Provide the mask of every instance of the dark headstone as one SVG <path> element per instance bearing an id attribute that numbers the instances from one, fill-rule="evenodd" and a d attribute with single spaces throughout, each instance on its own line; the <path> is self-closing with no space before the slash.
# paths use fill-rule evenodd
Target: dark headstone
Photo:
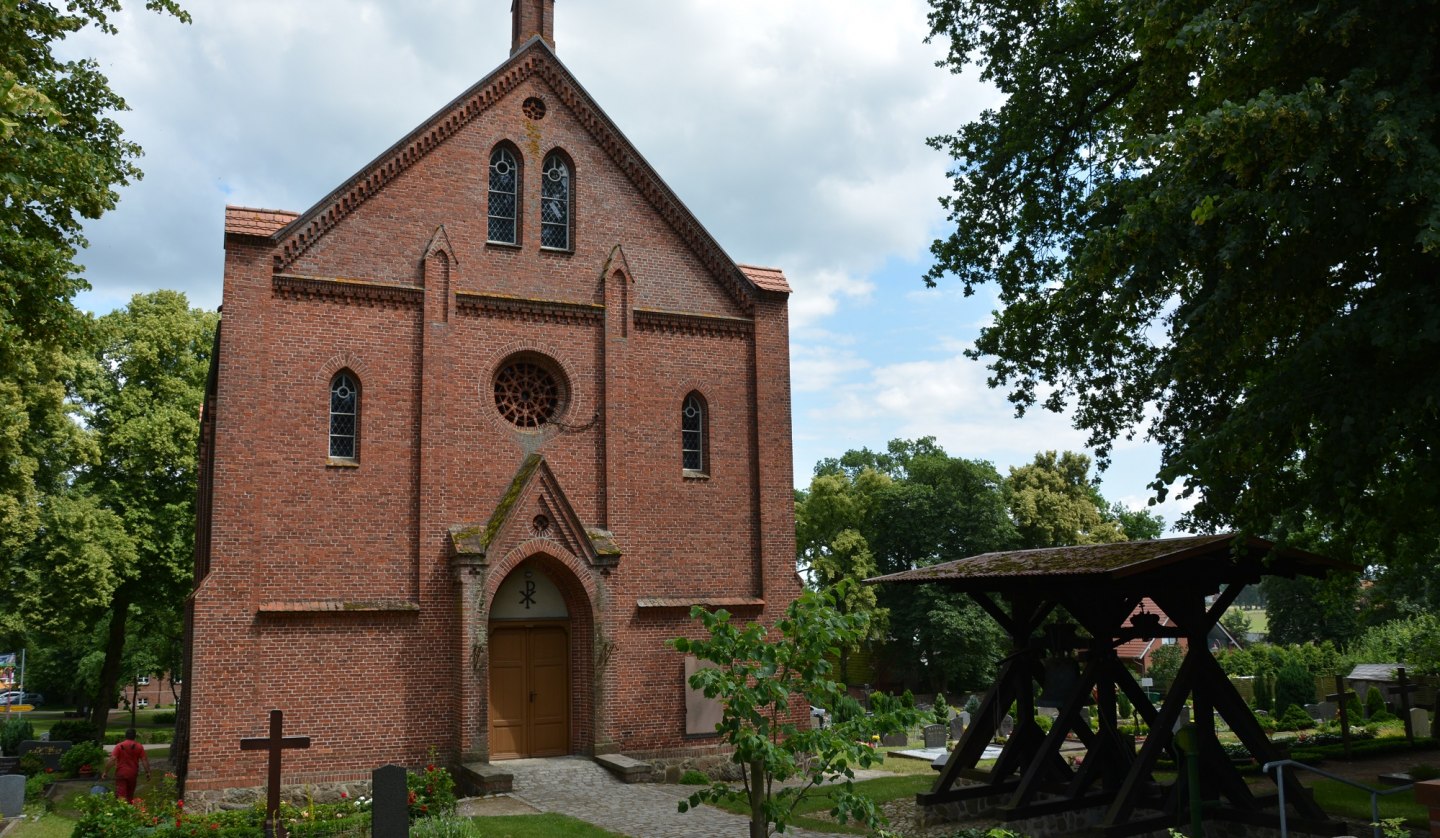
<path id="1" fill-rule="evenodd" d="M 963 732 L 969 721 L 969 713 L 962 712 L 950 720 L 949 727 L 949 734 L 951 738 L 957 741 L 961 738 Z"/>
<path id="2" fill-rule="evenodd" d="M 948 733 L 947 726 L 938 724 L 926 725 L 923 730 L 924 744 L 925 748 L 942 748 L 946 745 Z"/>
<path id="3" fill-rule="evenodd" d="M 1013 734 L 1014 726 L 1014 720 L 1008 713 L 1000 722 L 998 731 L 1000 736 L 1007 739 Z"/>
<path id="4" fill-rule="evenodd" d="M 20 743 L 17 749 L 17 754 L 22 757 L 32 753 L 40 757 L 45 768 L 56 771 L 60 769 L 60 757 L 73 746 L 70 741 L 49 741 L 27 740 Z"/>
<path id="5" fill-rule="evenodd" d="M 885 747 L 903 747 L 908 746 L 909 742 L 907 734 L 902 732 L 883 735 L 881 741 L 881 745 Z"/>
<path id="6" fill-rule="evenodd" d="M 12 818 L 20 816 L 23 812 L 25 792 L 26 776 L 19 774 L 0 776 L 0 818 Z"/>
<path id="7" fill-rule="evenodd" d="M 409 838 L 409 824 L 407 773 L 403 767 L 395 765 L 386 765 L 372 771 L 373 794 L 372 811 L 372 838 Z"/>

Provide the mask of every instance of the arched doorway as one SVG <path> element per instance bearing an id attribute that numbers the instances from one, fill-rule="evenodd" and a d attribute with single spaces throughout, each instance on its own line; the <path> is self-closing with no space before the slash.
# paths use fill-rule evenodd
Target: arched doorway
<path id="1" fill-rule="evenodd" d="M 490 610 L 489 639 L 489 718 L 491 759 L 555 756 L 570 753 L 570 695 L 571 622 L 564 596 L 537 560 L 523 562 L 501 582 Z"/>

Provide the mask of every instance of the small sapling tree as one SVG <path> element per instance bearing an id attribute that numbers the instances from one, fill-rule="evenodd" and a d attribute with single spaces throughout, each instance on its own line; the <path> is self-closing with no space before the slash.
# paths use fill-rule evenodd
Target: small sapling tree
<path id="1" fill-rule="evenodd" d="M 733 749 L 732 759 L 742 769 L 743 787 L 718 783 L 697 792 L 678 804 L 681 813 L 704 802 L 738 801 L 750 807 L 750 838 L 765 838 L 773 828 L 782 833 L 800 801 L 823 783 L 835 801 L 831 813 L 840 821 L 854 820 L 878 830 L 881 817 L 872 801 L 853 792 L 854 770 L 881 762 L 884 756 L 871 745 L 871 736 L 900 731 L 919 723 L 921 716 L 912 704 L 880 693 L 870 696 L 870 714 L 846 712 L 852 703 L 833 663 L 840 649 L 866 636 L 869 617 L 864 613 L 843 613 L 834 606 L 854 582 L 846 579 L 824 592 L 806 591 L 788 607 L 784 617 L 769 628 L 759 624 L 735 625 L 724 609 L 711 612 L 697 605 L 690 615 L 701 623 L 707 636 L 702 639 L 677 638 L 668 644 L 677 651 L 717 665 L 701 669 L 691 677 L 689 686 L 722 703 L 724 710 L 717 730 Z M 809 726 L 806 703 L 830 711 L 834 724 L 821 729 Z"/>

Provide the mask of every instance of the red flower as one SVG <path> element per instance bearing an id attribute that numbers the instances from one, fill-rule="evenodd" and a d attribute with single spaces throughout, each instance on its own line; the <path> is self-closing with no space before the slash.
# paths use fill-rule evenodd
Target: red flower
<path id="1" fill-rule="evenodd" d="M 408 792 L 408 804 L 414 804 L 417 798 L 416 794 L 413 790 Z"/>
<path id="2" fill-rule="evenodd" d="M 182 809 L 183 809 L 184 805 L 183 800 L 177 800 L 176 803 L 176 807 Z"/>
<path id="3" fill-rule="evenodd" d="M 209 824 L 209 828 L 213 830 L 219 830 L 220 826 L 218 823 L 213 822 Z"/>
<path id="4" fill-rule="evenodd" d="M 426 804 L 422 804 L 420 808 L 422 812 L 428 812 L 428 805 Z"/>
<path id="5" fill-rule="evenodd" d="M 341 799 L 347 799 L 349 794 L 343 791 L 342 791 L 340 795 Z"/>
<path id="6" fill-rule="evenodd" d="M 435 771 L 435 767 L 433 764 L 429 764 L 425 767 L 427 772 L 431 772 Z"/>

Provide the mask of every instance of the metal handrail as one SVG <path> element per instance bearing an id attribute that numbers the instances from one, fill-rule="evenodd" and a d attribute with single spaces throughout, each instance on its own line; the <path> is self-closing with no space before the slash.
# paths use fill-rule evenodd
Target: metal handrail
<path id="1" fill-rule="evenodd" d="M 1262 766 L 1262 772 L 1269 773 L 1273 767 L 1276 771 L 1276 781 L 1279 791 L 1280 833 L 1282 838 L 1288 838 L 1287 814 L 1285 800 L 1284 767 L 1291 766 L 1310 771 L 1344 784 L 1370 793 L 1372 815 L 1371 822 L 1374 838 L 1382 838 L 1378 808 L 1378 797 L 1402 792 L 1413 789 L 1413 783 L 1400 786 L 1385 790 L 1374 788 L 1294 760 L 1288 759 L 1268 762 Z"/>

